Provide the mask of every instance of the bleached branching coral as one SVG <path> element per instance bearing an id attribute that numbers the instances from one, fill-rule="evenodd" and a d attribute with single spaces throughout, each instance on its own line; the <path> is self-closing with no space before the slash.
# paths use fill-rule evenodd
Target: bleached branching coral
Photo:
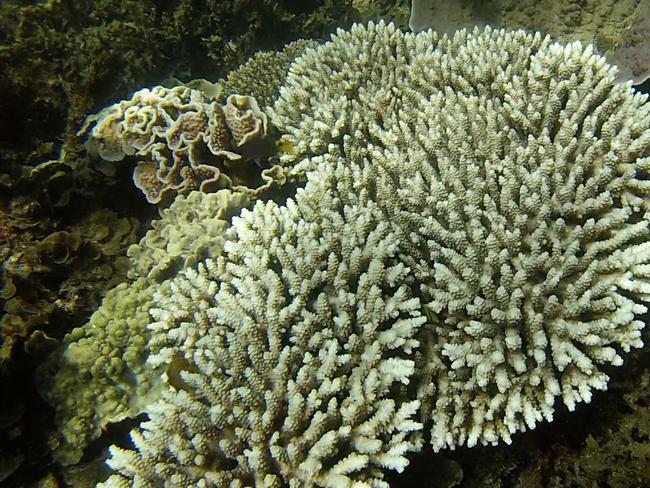
<path id="1" fill-rule="evenodd" d="M 106 161 L 119 161 L 128 156 L 137 156 L 140 160 L 133 173 L 134 182 L 144 193 L 150 203 L 163 203 L 171 195 L 186 194 L 193 190 L 210 191 L 226 188 L 233 188 L 240 191 L 256 190 L 270 185 L 277 177 L 277 168 L 261 170 L 254 161 L 273 155 L 275 148 L 269 135 L 266 117 L 252 97 L 231 95 L 223 106 L 209 99 L 202 91 L 183 86 L 171 88 L 157 87 L 137 91 L 131 99 L 119 102 L 88 118 L 80 133 L 89 135 L 85 146 Z"/>
<path id="2" fill-rule="evenodd" d="M 149 311 L 147 368 L 166 373 L 162 398 L 145 409 L 151 419 L 132 434 L 136 451 L 113 448 L 109 463 L 117 472 L 105 486 L 347 486 L 350 482 L 382 487 L 381 468 L 403 469 L 407 450 L 418 449 L 420 424 L 412 419 L 414 407 L 429 426 L 434 449 L 510 440 L 512 434 L 552 418 L 558 398 L 570 409 L 607 385 L 606 366 L 622 364 L 622 353 L 641 345 L 642 317 L 650 300 L 650 104 L 627 84 L 616 84 L 616 72 L 588 46 L 558 44 L 537 34 L 486 29 L 439 39 L 434 33 L 404 34 L 388 24 L 371 24 L 338 32 L 329 43 L 306 51 L 292 64 L 275 106 L 266 112 L 292 150 L 282 155 L 291 172 L 309 175 L 307 186 L 285 204 L 261 201 L 232 222 L 220 256 L 202 261 L 158 290 Z"/>
<path id="3" fill-rule="evenodd" d="M 297 164 L 314 165 L 313 155 L 339 152 L 366 177 L 357 181 L 355 187 L 367 189 L 391 222 L 402 228 L 401 258 L 417 278 L 413 292 L 422 300 L 429 322 L 422 327 L 420 372 L 423 415 L 431 420 L 433 448 L 492 443 L 553 417 L 555 399 L 559 396 L 570 410 L 578 402 L 590 400 L 593 390 L 606 388 L 608 378 L 603 366 L 622 364 L 621 353 L 642 345 L 640 332 L 650 290 L 650 238 L 648 226 L 650 162 L 650 104 L 627 84 L 615 84 L 616 72 L 588 47 L 556 44 L 539 35 L 486 29 L 439 40 L 434 33 L 404 34 L 389 25 L 371 25 L 338 32 L 324 47 L 308 51 L 292 66 L 272 119 L 296 148 Z"/>
<path id="4" fill-rule="evenodd" d="M 368 199 L 367 191 L 354 192 L 345 164 L 328 163 L 313 177 L 306 190 L 282 207 L 274 203 L 260 203 L 233 221 L 237 239 L 226 243 L 224 255 L 178 277 L 167 290 L 155 296 L 156 306 L 150 313 L 158 320 L 150 325 L 160 352 L 148 358 L 152 365 L 169 364 L 175 372 L 166 374 L 170 385 L 162 400 L 146 410 L 151 419 L 132 435 L 137 452 L 113 447 L 109 465 L 120 472 L 100 486 L 263 486 L 279 488 L 283 486 L 384 486 L 382 469 L 402 470 L 408 462 L 404 454 L 420 447 L 420 424 L 413 419 L 420 402 L 404 393 L 414 374 L 415 334 L 424 320 L 419 301 L 405 284 L 412 271 L 394 258 L 400 254 L 400 243 L 377 205 Z"/>

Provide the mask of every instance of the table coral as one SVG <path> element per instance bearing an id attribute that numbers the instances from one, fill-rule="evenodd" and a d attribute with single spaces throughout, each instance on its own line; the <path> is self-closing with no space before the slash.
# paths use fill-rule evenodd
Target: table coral
<path id="1" fill-rule="evenodd" d="M 495 0 L 483 1 L 465 0 L 457 2 L 430 0 L 414 0 L 409 24 L 414 31 L 430 28 L 453 35 L 457 29 L 488 25 L 511 29 L 522 28 L 547 34 L 566 43 L 578 40 L 585 43 L 593 43 L 600 52 L 606 55 L 609 62 L 620 67 L 620 80 L 631 80 L 636 84 L 642 84 L 650 75 L 650 58 L 648 54 L 648 37 L 650 33 L 650 7 L 645 0 L 595 0 L 586 1 L 546 0 Z"/>

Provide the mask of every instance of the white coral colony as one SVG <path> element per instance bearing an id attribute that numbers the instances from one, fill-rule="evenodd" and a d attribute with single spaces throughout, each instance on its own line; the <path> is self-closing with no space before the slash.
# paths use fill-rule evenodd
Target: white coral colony
<path id="1" fill-rule="evenodd" d="M 534 427 L 541 419 L 552 420 L 556 396 L 571 410 L 578 401 L 590 401 L 593 389 L 606 389 L 608 378 L 601 365 L 622 363 L 621 353 L 642 345 L 640 316 L 645 313 L 650 289 L 648 206 L 650 155 L 650 105 L 627 84 L 615 83 L 616 71 L 588 47 L 575 43 L 564 46 L 537 35 L 488 29 L 438 39 L 435 33 L 404 34 L 390 25 L 371 25 L 337 33 L 332 42 L 308 52 L 294 64 L 272 119 L 304 156 L 339 150 L 359 175 L 355 186 L 369 188 L 388 219 L 399 227 L 407 252 L 399 256 L 418 278 L 412 285 L 430 321 L 421 328 L 420 396 L 434 449 L 511 440 L 512 433 Z"/>
<path id="2" fill-rule="evenodd" d="M 627 84 L 615 83 L 616 71 L 588 47 L 558 44 L 537 34 L 486 29 L 439 39 L 432 31 L 405 34 L 389 24 L 371 24 L 337 32 L 325 45 L 308 49 L 292 64 L 277 101 L 266 113 L 292 151 L 283 154 L 283 165 L 307 173 L 307 185 L 284 204 L 260 201 L 234 219 L 221 255 L 203 260 L 167 282 L 154 295 L 147 335 L 150 368 L 167 368 L 168 382 L 159 398 L 145 409 L 150 419 L 132 434 L 135 450 L 113 447 L 109 464 L 118 472 L 100 486 L 303 487 L 384 487 L 383 470 L 404 470 L 407 453 L 423 446 L 422 430 L 430 429 L 434 450 L 510 441 L 513 434 L 552 419 L 558 396 L 570 410 L 608 385 L 604 365 L 621 365 L 623 353 L 641 345 L 642 315 L 650 298 L 650 232 L 648 224 L 650 167 L 650 105 Z"/>

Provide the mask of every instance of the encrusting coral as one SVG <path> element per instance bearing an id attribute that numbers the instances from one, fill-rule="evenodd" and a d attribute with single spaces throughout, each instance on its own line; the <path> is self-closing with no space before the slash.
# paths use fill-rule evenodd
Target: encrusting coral
<path id="1" fill-rule="evenodd" d="M 55 459 L 63 465 L 73 464 L 79 461 L 86 446 L 100 435 L 106 425 L 137 416 L 154 394 L 157 376 L 146 364 L 146 358 L 150 352 L 144 332 L 148 318 L 148 310 L 152 306 L 153 284 L 145 278 L 141 278 L 132 283 L 119 285 L 108 292 L 100 307 L 85 326 L 73 329 L 64 339 L 64 347 L 57 350 L 41 370 L 39 375 L 40 389 L 45 398 L 56 407 L 56 422 L 60 425 L 58 435 L 52 442 Z"/>
<path id="2" fill-rule="evenodd" d="M 231 217 L 250 204 L 251 200 L 250 195 L 229 190 L 221 190 L 214 193 L 191 192 L 188 196 L 179 195 L 171 206 L 161 211 L 161 218 L 152 222 L 152 227 L 139 243 L 129 247 L 127 253 L 131 261 L 129 276 L 134 279 L 143 276 L 157 280 L 173 276 L 182 269 L 193 266 L 199 261 L 215 255 L 220 252 L 226 239 Z"/>
<path id="3" fill-rule="evenodd" d="M 293 63 L 268 118 L 293 150 L 282 155 L 283 165 L 308 175 L 306 187 L 284 203 L 260 201 L 233 219 L 217 252 L 164 283 L 147 304 L 146 367 L 164 373 L 157 394 L 143 409 L 151 418 L 132 434 L 136 451 L 113 447 L 109 464 L 118 471 L 104 486 L 371 486 L 383 486 L 382 469 L 404 469 L 407 452 L 421 447 L 419 419 L 430 430 L 433 449 L 496 443 L 553 416 L 557 396 L 570 409 L 607 385 L 606 365 L 621 365 L 623 352 L 641 345 L 642 320 L 650 297 L 650 231 L 649 226 L 650 104 L 628 84 L 616 83 L 616 71 L 588 46 L 555 43 L 541 35 L 488 29 L 439 38 L 433 31 L 406 34 L 383 22 L 337 32 L 328 43 L 307 50 Z"/>

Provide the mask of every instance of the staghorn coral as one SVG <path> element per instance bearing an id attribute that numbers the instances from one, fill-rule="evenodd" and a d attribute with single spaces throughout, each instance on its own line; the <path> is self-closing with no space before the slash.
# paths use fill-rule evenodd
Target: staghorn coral
<path id="1" fill-rule="evenodd" d="M 211 486 L 350 486 L 384 487 L 382 468 L 401 470 L 408 464 L 404 454 L 420 447 L 420 424 L 413 420 L 419 402 L 400 400 L 399 391 L 413 379 L 417 328 L 424 322 L 419 303 L 404 284 L 411 271 L 393 258 L 400 253 L 399 242 L 376 204 L 368 200 L 365 190 L 355 194 L 344 162 L 331 172 L 332 163 L 312 178 L 306 189 L 285 206 L 260 202 L 232 222 L 237 238 L 226 243 L 223 256 L 182 273 L 166 290 L 156 294 L 152 314 L 158 321 L 148 325 L 159 353 L 148 357 L 149 365 L 182 363 L 179 374 L 167 376 L 168 386 L 162 400 L 146 409 L 150 420 L 132 434 L 137 452 L 113 447 L 109 465 L 121 473 L 98 486 L 115 487 L 136 485 Z"/>
<path id="2" fill-rule="evenodd" d="M 273 122 L 296 148 L 297 165 L 313 165 L 315 155 L 340 151 L 350 163 L 378 174 L 373 179 L 356 182 L 357 188 L 370 188 L 389 219 L 403 228 L 405 252 L 401 259 L 417 275 L 416 292 L 430 321 L 422 328 L 420 365 L 423 414 L 431 420 L 434 449 L 497 442 L 553 416 L 555 398 L 559 396 L 569 409 L 591 398 L 592 390 L 607 388 L 606 364 L 621 365 L 621 353 L 642 345 L 640 334 L 650 290 L 650 235 L 647 221 L 650 159 L 650 105 L 627 84 L 616 84 L 616 72 L 588 46 L 555 44 L 539 35 L 487 29 L 438 40 L 432 31 L 408 36 L 390 26 L 372 24 L 338 32 L 330 43 L 305 53 L 292 67 L 272 115 Z"/>
<path id="3" fill-rule="evenodd" d="M 625 367 L 612 370 L 608 390 L 597 394 L 593 405 L 581 405 L 576 413 L 567 412 L 559 413 L 553 424 L 516 437 L 511 445 L 486 448 L 461 449 L 453 452 L 444 451 L 433 456 L 444 465 L 444 458 L 452 458 L 462 466 L 463 473 L 461 487 L 516 486 L 521 488 L 542 486 L 557 488 L 569 486 L 577 488 L 600 486 L 623 488 L 633 486 L 646 486 L 650 477 L 648 469 L 648 445 L 650 429 L 650 417 L 648 381 L 649 351 L 635 350 L 627 356 Z M 644 340 L 649 337 L 647 328 Z"/>
<path id="4" fill-rule="evenodd" d="M 276 177 L 274 168 L 255 171 L 253 161 L 268 157 L 274 152 L 275 147 L 270 138 L 266 116 L 251 97 L 230 94 L 223 107 L 215 101 L 209 101 L 202 91 L 183 86 L 168 88 L 158 86 L 137 91 L 131 99 L 119 102 L 88 118 L 79 134 L 88 134 L 86 149 L 107 161 L 118 161 L 133 155 L 142 158 L 134 170 L 133 179 L 137 187 L 141 189 L 150 203 L 163 203 L 174 193 L 187 194 L 193 190 L 210 191 L 225 188 L 254 191 L 270 186 Z"/>

